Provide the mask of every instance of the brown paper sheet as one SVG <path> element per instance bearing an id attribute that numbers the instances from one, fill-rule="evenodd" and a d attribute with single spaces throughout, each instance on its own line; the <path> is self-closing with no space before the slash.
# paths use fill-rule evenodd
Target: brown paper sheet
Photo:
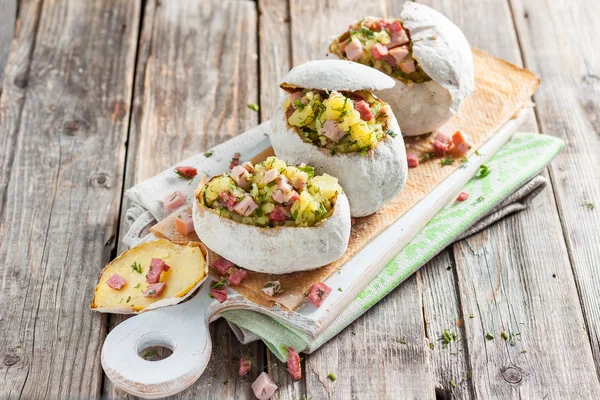
<path id="1" fill-rule="evenodd" d="M 433 189 L 460 165 L 459 160 L 450 166 L 441 166 L 438 158 L 423 162 L 418 168 L 410 169 L 406 186 L 400 194 L 374 215 L 357 219 L 353 225 L 348 250 L 340 259 L 328 265 L 315 270 L 278 275 L 271 275 L 250 271 L 246 280 L 235 289 L 251 301 L 269 308 L 275 301 L 287 309 L 295 310 L 304 299 L 312 284 L 323 280 L 342 267 L 353 256 Z M 531 72 L 489 55 L 478 49 L 473 49 L 476 85 L 475 91 L 464 103 L 461 111 L 439 130 L 448 133 L 460 130 L 470 136 L 473 146 L 471 153 L 481 146 L 524 107 L 530 104 L 530 99 L 541 81 Z M 186 238 L 175 230 L 175 216 L 170 216 L 150 229 L 155 235 L 175 241 L 199 241 L 194 232 Z M 407 150 L 419 155 L 432 150 L 433 135 L 405 139 Z M 266 296 L 261 289 L 266 281 L 280 280 L 283 292 L 273 298 Z M 259 162 L 272 154 L 272 149 L 268 149 L 252 161 Z M 211 259 L 218 257 L 211 252 Z M 214 276 L 219 275 L 212 269 Z"/>

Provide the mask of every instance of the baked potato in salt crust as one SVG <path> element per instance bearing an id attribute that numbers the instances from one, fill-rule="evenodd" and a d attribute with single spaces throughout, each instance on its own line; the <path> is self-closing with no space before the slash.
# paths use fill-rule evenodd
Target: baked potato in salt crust
<path id="1" fill-rule="evenodd" d="M 357 63 L 339 60 L 323 60 L 309 62 L 294 68 L 284 76 L 280 86 L 290 94 L 281 108 L 277 110 L 272 120 L 270 138 L 275 154 L 293 164 L 303 162 L 314 165 L 317 173 L 328 173 L 337 177 L 349 200 L 351 217 L 362 217 L 374 213 L 399 193 L 405 185 L 408 171 L 404 142 L 396 119 L 390 107 L 370 92 L 393 87 L 395 80 L 378 71 Z"/>
<path id="2" fill-rule="evenodd" d="M 325 42 L 323 52 L 326 58 L 338 58 L 352 60 L 372 67 L 384 72 L 395 79 L 396 85 L 392 88 L 374 91 L 376 95 L 390 104 L 399 122 L 402 132 L 406 136 L 414 136 L 430 132 L 440 127 L 459 111 L 463 101 L 475 90 L 473 58 L 470 46 L 461 30 L 442 14 L 424 5 L 408 2 L 404 5 L 399 19 L 391 19 L 367 17 L 351 25 L 348 31 L 330 38 Z"/>
<path id="3" fill-rule="evenodd" d="M 154 241 L 143 243 L 125 252 L 114 260 L 101 272 L 100 281 L 96 287 L 94 296 L 91 306 L 91 310 L 109 313 L 134 314 L 177 304 L 193 294 L 206 278 L 208 267 L 208 254 L 202 243 L 176 243 L 163 239 Z M 154 271 L 155 280 L 148 277 L 153 275 L 150 270 L 156 266 L 155 261 L 162 262 L 160 271 Z M 158 292 L 153 290 L 149 280 L 154 281 L 160 288 Z"/>
<path id="4" fill-rule="evenodd" d="M 233 168 L 231 172 L 213 177 L 207 182 L 204 176 L 196 190 L 193 205 L 193 221 L 197 235 L 205 245 L 226 259 L 246 269 L 265 273 L 278 274 L 314 269 L 332 262 L 342 256 L 347 249 L 351 225 L 348 201 L 336 178 L 326 174 L 315 176 L 313 167 L 303 164 L 289 165 L 275 157 L 270 157 L 255 166 L 248 162 Z"/>

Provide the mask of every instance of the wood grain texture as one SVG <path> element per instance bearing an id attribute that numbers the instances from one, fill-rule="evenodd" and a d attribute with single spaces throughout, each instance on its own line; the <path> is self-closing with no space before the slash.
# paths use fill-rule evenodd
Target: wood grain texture
<path id="1" fill-rule="evenodd" d="M 258 114 L 247 107 L 248 103 L 258 103 L 257 18 L 256 4 L 247 0 L 215 1 L 162 2 L 150 1 L 146 3 L 138 51 L 138 57 L 127 163 L 126 188 L 148 178 L 181 160 L 220 143 L 258 124 Z M 213 348 L 211 361 L 201 378 L 180 396 L 195 398 L 252 398 L 251 381 L 263 370 L 265 351 L 262 341 L 245 347 L 239 343 L 223 319 L 210 326 Z M 250 355 L 255 361 L 252 372 L 242 379 L 236 377 L 240 354 Z M 104 383 L 103 395 L 112 398 L 121 398 L 125 393 L 116 389 L 108 379 Z M 122 209 L 120 237 L 128 227 L 124 220 L 124 214 L 129 204 L 124 200 Z M 110 316 L 110 327 L 124 321 L 125 316 Z"/>
<path id="2" fill-rule="evenodd" d="M 122 1 L 84 2 L 54 1 L 41 6 L 34 2 L 22 2 L 17 38 L 12 53 L 4 87 L 9 87 L 1 101 L 14 101 L 12 83 L 24 91 L 20 118 L 9 108 L 10 123 L 2 124 L 0 137 L 8 139 L 14 159 L 1 163 L 3 181 L 0 208 L 0 276 L 0 303 L 2 307 L 0 350 L 0 397 L 47 398 L 95 397 L 99 395 L 102 379 L 99 355 L 107 318 L 89 311 L 88 304 L 98 274 L 98 265 L 108 261 L 114 241 L 124 159 L 127 128 L 127 112 L 114 116 L 116 104 L 126 104 L 131 95 L 137 30 L 135 23 L 128 25 L 138 11 L 139 3 Z M 30 66 L 26 59 L 33 48 Z M 38 28 L 34 27 L 40 9 Z"/>
<path id="3" fill-rule="evenodd" d="M 589 337 L 596 364 L 597 374 L 600 378 L 600 274 L 597 269 L 600 255 L 600 157 L 600 53 L 589 50 L 597 47 L 600 10 L 596 1 L 581 1 L 565 3 L 546 1 L 527 1 L 513 0 L 511 4 L 527 67 L 539 73 L 545 83 L 535 97 L 538 120 L 542 131 L 562 138 L 566 143 L 566 147 L 553 162 L 549 170 L 555 192 L 562 228 L 582 305 Z M 559 21 L 562 26 L 571 28 L 557 32 L 552 21 Z"/>
<path id="4" fill-rule="evenodd" d="M 0 14 L 0 82 L 2 82 L 3 76 L 9 55 L 14 32 L 17 9 L 17 0 L 0 0 L 0 10 L 3 10 Z M 0 87 L 0 94 L 2 89 Z"/>

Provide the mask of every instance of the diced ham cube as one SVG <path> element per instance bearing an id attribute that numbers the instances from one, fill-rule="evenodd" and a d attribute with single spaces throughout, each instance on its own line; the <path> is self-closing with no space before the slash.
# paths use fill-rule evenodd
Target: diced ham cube
<path id="1" fill-rule="evenodd" d="M 107 280 L 106 284 L 113 289 L 117 290 L 121 290 L 126 284 L 127 282 L 125 278 L 116 273 L 115 273 Z"/>
<path id="2" fill-rule="evenodd" d="M 243 376 L 247 374 L 249 371 L 251 367 L 251 363 L 250 362 L 246 357 L 242 356 L 239 361 L 239 373 L 238 371 L 239 376 Z"/>
<path id="3" fill-rule="evenodd" d="M 326 285 L 320 282 L 319 282 L 312 285 L 308 296 L 308 300 L 317 307 L 320 307 L 323 302 L 329 295 L 332 289 Z"/>
<path id="4" fill-rule="evenodd" d="M 231 268 L 235 266 L 235 264 L 230 261 L 223 258 L 219 258 L 212 263 L 212 267 L 216 270 L 222 275 L 225 275 Z"/>
<path id="5" fill-rule="evenodd" d="M 224 191 L 218 194 L 221 201 L 220 204 L 229 210 L 232 211 L 238 202 L 238 198 L 234 195 L 228 191 Z"/>
<path id="6" fill-rule="evenodd" d="M 225 302 L 227 299 L 227 293 L 225 288 L 215 289 L 217 288 L 211 288 L 210 293 L 211 295 L 221 303 Z"/>
<path id="7" fill-rule="evenodd" d="M 393 57 L 394 60 L 396 65 L 400 65 L 402 60 L 409 54 L 409 52 L 408 48 L 404 46 L 399 46 L 401 47 L 396 47 L 389 50 L 389 55 Z"/>
<path id="8" fill-rule="evenodd" d="M 406 153 L 408 165 L 409 168 L 414 168 L 418 166 L 419 164 L 419 159 L 415 154 L 408 152 Z"/>
<path id="9" fill-rule="evenodd" d="M 292 190 L 291 192 L 285 193 L 284 193 L 279 189 L 274 192 L 272 196 L 273 200 L 281 204 L 284 204 L 289 202 L 292 201 L 292 197 L 296 199 L 300 197 L 299 196 L 297 192 Z"/>
<path id="10" fill-rule="evenodd" d="M 273 395 L 278 388 L 266 372 L 262 372 L 254 382 L 251 386 L 255 395 L 258 400 L 269 400 Z"/>
<path id="11" fill-rule="evenodd" d="M 271 170 L 267 170 L 264 174 L 264 184 L 267 184 L 275 180 L 276 180 L 279 175 L 279 171 L 276 169 L 269 169 Z"/>
<path id="12" fill-rule="evenodd" d="M 185 212 L 176 218 L 176 230 L 180 233 L 185 236 L 194 231 L 193 218 L 190 212 Z"/>
<path id="13" fill-rule="evenodd" d="M 291 376 L 293 380 L 297 381 L 301 379 L 301 373 L 300 358 L 298 353 L 292 348 L 288 346 L 287 350 L 288 354 L 287 355 L 287 363 L 288 371 Z"/>
<path id="14" fill-rule="evenodd" d="M 452 136 L 452 141 L 455 146 L 453 150 L 456 155 L 464 155 L 470 150 L 472 146 L 470 142 L 468 137 L 460 131 L 456 131 Z"/>
<path id="15" fill-rule="evenodd" d="M 363 100 L 356 102 L 354 102 L 354 109 L 358 111 L 360 114 L 362 120 L 366 121 L 370 121 L 374 117 L 369 106 L 367 102 Z"/>
<path id="16" fill-rule="evenodd" d="M 387 30 L 392 33 L 396 32 L 400 32 L 404 29 L 403 28 L 401 24 L 398 20 L 390 21 L 389 21 L 384 18 L 382 19 L 381 19 L 379 23 L 380 27 Z"/>
<path id="17" fill-rule="evenodd" d="M 452 138 L 447 135 L 443 133 L 439 132 L 436 136 L 433 143 L 434 151 L 437 157 L 438 156 L 443 156 L 448 150 L 452 144 Z"/>
<path id="18" fill-rule="evenodd" d="M 457 197 L 456 201 L 462 202 L 468 199 L 469 198 L 469 194 L 466 192 L 461 192 Z"/>
<path id="19" fill-rule="evenodd" d="M 387 47 L 380 43 L 375 43 L 371 48 L 370 52 L 374 59 L 379 60 L 387 59 L 386 58 L 388 54 L 388 50 Z"/>
<path id="20" fill-rule="evenodd" d="M 399 67 L 405 74 L 409 74 L 415 72 L 416 70 L 415 62 L 414 61 L 410 61 L 408 62 L 404 62 L 400 64 L 399 63 Z"/>
<path id="21" fill-rule="evenodd" d="M 273 210 L 269 215 L 269 221 L 282 222 L 290 219 L 291 215 L 291 213 L 285 208 L 280 206 L 276 206 Z"/>
<path id="22" fill-rule="evenodd" d="M 230 284 L 233 286 L 237 286 L 240 285 L 243 280 L 247 277 L 248 273 L 247 271 L 242 269 L 234 268 L 230 275 L 228 279 Z"/>
<path id="23" fill-rule="evenodd" d="M 157 282 L 159 283 L 154 283 L 149 285 L 149 286 L 145 291 L 143 295 L 147 298 L 156 298 L 160 297 L 166 286 L 166 282 Z"/>
<path id="24" fill-rule="evenodd" d="M 240 158 L 241 154 L 239 153 L 234 153 L 234 155 L 231 160 L 230 163 L 229 169 L 231 170 L 235 167 L 239 165 Z"/>
<path id="25" fill-rule="evenodd" d="M 193 167 L 189 166 L 179 166 L 174 169 L 176 170 L 177 174 L 186 179 L 190 179 L 194 178 L 197 174 L 197 169 Z"/>
<path id="26" fill-rule="evenodd" d="M 293 176 L 292 179 L 292 184 L 294 188 L 300 191 L 304 189 L 306 185 L 306 183 L 301 177 L 297 176 Z"/>
<path id="27" fill-rule="evenodd" d="M 233 168 L 230 173 L 231 178 L 243 189 L 247 189 L 251 186 L 249 182 L 248 181 L 249 176 L 250 178 L 250 173 L 248 172 L 244 166 L 240 166 L 238 165 Z"/>
<path id="28" fill-rule="evenodd" d="M 293 189 L 292 185 L 289 182 L 288 178 L 284 175 L 280 175 L 278 179 L 277 186 L 279 190 L 284 193 L 288 193 L 292 191 Z"/>
<path id="29" fill-rule="evenodd" d="M 339 46 L 340 51 L 343 52 L 344 52 L 347 45 L 350 41 L 348 37 L 347 39 L 340 41 Z"/>
<path id="30" fill-rule="evenodd" d="M 361 42 L 354 36 L 349 44 L 345 47 L 346 56 L 349 60 L 353 61 L 357 61 L 358 60 L 362 57 L 363 53 L 363 46 Z"/>
<path id="31" fill-rule="evenodd" d="M 234 210 L 238 213 L 243 216 L 248 216 L 254 212 L 258 206 L 250 195 L 246 195 L 234 208 Z"/>
<path id="32" fill-rule="evenodd" d="M 338 127 L 336 123 L 332 120 L 327 120 L 320 129 L 319 133 L 325 136 L 331 140 L 336 143 L 345 135 L 345 132 Z"/>
<path id="33" fill-rule="evenodd" d="M 295 104 L 298 99 L 303 104 L 305 105 L 309 102 L 304 98 L 304 94 L 305 94 L 303 90 L 300 90 L 293 93 L 289 96 L 289 99 L 290 103 L 294 109 L 299 107 Z"/>
<path id="34" fill-rule="evenodd" d="M 170 212 L 174 211 L 187 203 L 187 198 L 184 193 L 180 191 L 175 192 L 170 194 L 163 199 L 163 206 L 166 211 Z"/>
<path id="35" fill-rule="evenodd" d="M 146 282 L 151 284 L 159 282 L 161 275 L 163 271 L 168 271 L 170 268 L 164 261 L 158 258 L 152 258 L 150 267 L 148 272 L 146 276 Z"/>
<path id="36" fill-rule="evenodd" d="M 408 36 L 404 30 L 399 30 L 401 31 L 393 32 L 390 36 L 390 42 L 385 46 L 389 49 L 408 44 L 410 41 L 408 37 Z"/>

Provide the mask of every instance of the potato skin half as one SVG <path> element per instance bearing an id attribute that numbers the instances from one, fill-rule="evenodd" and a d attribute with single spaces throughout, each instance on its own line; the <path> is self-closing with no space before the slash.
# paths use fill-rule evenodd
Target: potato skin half
<path id="1" fill-rule="evenodd" d="M 351 224 L 348 200 L 345 194 L 338 194 L 332 215 L 316 227 L 281 227 L 265 228 L 240 223 L 220 216 L 213 210 L 206 207 L 199 199 L 203 199 L 204 180 L 196 191 L 193 206 L 193 218 L 195 230 L 201 241 L 209 248 L 226 259 L 243 268 L 254 271 L 273 274 L 278 274 L 315 269 L 335 261 L 343 255 L 348 245 Z"/>
<path id="2" fill-rule="evenodd" d="M 335 155 L 331 155 L 328 150 L 320 148 L 310 143 L 304 142 L 296 131 L 288 126 L 284 110 L 280 108 L 275 114 L 272 120 L 271 143 L 277 157 L 286 160 L 291 164 L 304 163 L 314 166 L 316 174 L 327 173 L 338 178 L 339 182 L 348 198 L 350 206 L 350 213 L 352 217 L 361 217 L 369 215 L 377 211 L 398 194 L 405 186 L 408 173 L 408 168 L 404 143 L 396 118 L 393 115 L 388 128 L 398 135 L 394 138 L 387 136 L 365 155 L 358 153 L 339 153 Z"/>

